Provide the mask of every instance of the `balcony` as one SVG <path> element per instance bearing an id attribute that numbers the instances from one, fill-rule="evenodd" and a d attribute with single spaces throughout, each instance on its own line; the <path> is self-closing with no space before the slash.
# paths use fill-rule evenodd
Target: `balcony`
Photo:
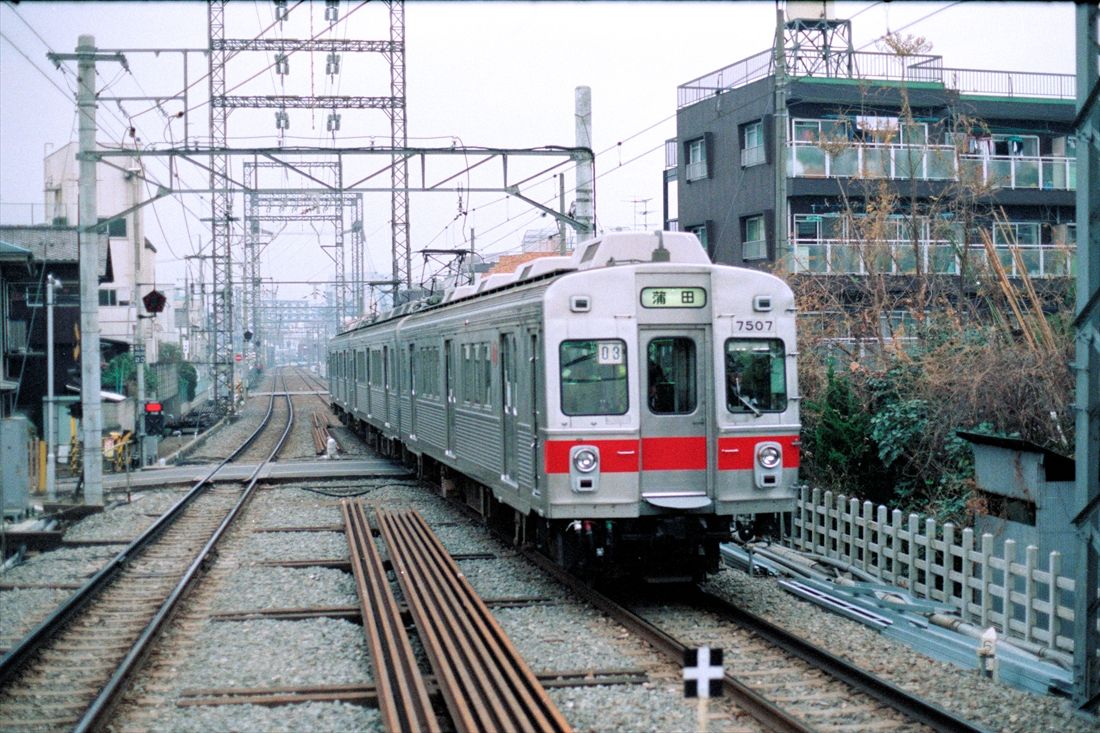
<path id="1" fill-rule="evenodd" d="M 917 273 L 917 257 L 919 253 L 922 274 L 959 275 L 960 263 L 956 244 L 946 240 L 920 240 L 916 251 L 909 240 L 889 240 L 871 243 L 834 239 L 792 239 L 790 270 L 794 273 L 823 274 L 878 274 L 911 275 Z M 1024 269 L 1031 278 L 1072 277 L 1075 246 L 1057 243 L 1033 245 L 994 246 L 996 256 L 1008 277 L 1020 277 Z M 967 245 L 968 269 L 986 269 L 989 265 L 987 249 L 980 243 Z"/>
<path id="2" fill-rule="evenodd" d="M 855 144 L 833 144 L 822 145 L 804 141 L 793 141 L 788 144 L 788 173 L 789 177 L 834 178 L 880 178 L 900 180 L 955 181 L 961 180 L 974 185 L 1010 189 L 1061 190 L 1076 190 L 1076 158 L 1060 156 L 1039 156 L 960 154 L 953 145 Z"/>
<path id="3" fill-rule="evenodd" d="M 686 181 L 693 181 L 706 178 L 708 174 L 707 169 L 707 160 L 695 160 L 687 163 L 685 169 Z"/>

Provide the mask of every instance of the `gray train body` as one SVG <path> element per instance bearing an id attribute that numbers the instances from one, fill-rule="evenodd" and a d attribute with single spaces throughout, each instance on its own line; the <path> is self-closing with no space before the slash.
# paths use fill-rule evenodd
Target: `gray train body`
<path id="1" fill-rule="evenodd" d="M 567 565 L 615 565 L 667 576 L 696 576 L 717 562 L 717 543 L 728 538 L 732 517 L 790 511 L 800 458 L 794 295 L 782 280 L 763 272 L 713 264 L 692 234 L 666 232 L 657 234 L 613 233 L 581 244 L 572 257 L 548 257 L 447 293 L 440 303 L 410 305 L 347 329 L 329 342 L 328 371 L 333 408 L 344 422 L 386 451 L 403 456 L 464 493 L 468 502 L 489 516 L 514 524 L 517 539 L 536 541 Z"/>

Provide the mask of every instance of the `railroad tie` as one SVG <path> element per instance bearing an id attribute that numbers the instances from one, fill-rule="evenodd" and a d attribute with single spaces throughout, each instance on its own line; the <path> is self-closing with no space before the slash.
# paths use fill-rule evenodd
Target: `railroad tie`
<path id="1" fill-rule="evenodd" d="M 532 730 L 565 732 L 572 730 L 539 681 L 423 518 L 414 511 L 390 511 L 378 509 L 375 515 L 397 577 L 456 729 L 462 733 L 480 731 Z"/>

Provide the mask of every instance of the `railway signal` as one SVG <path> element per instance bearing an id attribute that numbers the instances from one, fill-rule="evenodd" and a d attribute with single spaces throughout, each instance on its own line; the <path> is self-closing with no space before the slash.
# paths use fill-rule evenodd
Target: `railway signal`
<path id="1" fill-rule="evenodd" d="M 144 407 L 145 415 L 145 433 L 148 435 L 159 435 L 163 432 L 164 426 L 164 417 L 162 409 L 162 404 L 159 402 L 147 402 Z"/>

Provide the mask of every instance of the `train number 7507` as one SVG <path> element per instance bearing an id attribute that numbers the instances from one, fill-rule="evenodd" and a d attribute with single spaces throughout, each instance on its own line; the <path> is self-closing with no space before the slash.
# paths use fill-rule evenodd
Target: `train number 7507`
<path id="1" fill-rule="evenodd" d="M 733 330 L 736 332 L 770 332 L 774 330 L 774 321 L 770 320 L 754 319 L 747 319 L 741 320 L 735 319 L 733 322 Z"/>

